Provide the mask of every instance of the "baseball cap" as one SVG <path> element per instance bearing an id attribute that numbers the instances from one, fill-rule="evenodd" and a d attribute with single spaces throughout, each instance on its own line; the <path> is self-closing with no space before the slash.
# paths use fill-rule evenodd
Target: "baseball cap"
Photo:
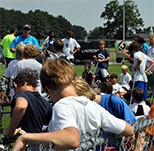
<path id="1" fill-rule="evenodd" d="M 27 24 L 22 27 L 25 28 L 31 29 L 31 27 Z"/>

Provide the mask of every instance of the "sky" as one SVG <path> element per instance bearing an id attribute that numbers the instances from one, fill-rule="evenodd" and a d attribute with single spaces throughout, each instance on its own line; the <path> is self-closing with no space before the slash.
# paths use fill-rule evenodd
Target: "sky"
<path id="1" fill-rule="evenodd" d="M 73 25 L 78 25 L 84 27 L 87 31 L 88 32 L 96 27 L 100 26 L 103 27 L 104 20 L 99 17 L 104 10 L 105 5 L 111 1 L 107 0 L 0 0 L 0 7 L 2 7 L 9 10 L 12 9 L 16 10 L 20 10 L 24 13 L 28 13 L 31 10 L 36 11 L 34 10 L 39 9 L 43 11 L 47 11 L 51 16 L 52 14 L 55 18 L 59 15 L 61 15 L 67 19 Z M 154 26 L 154 0 L 133 0 L 137 6 L 141 15 L 141 17 L 144 21 L 145 26 L 144 27 L 146 28 L 150 26 Z M 124 0 L 119 0 L 119 3 L 122 4 Z"/>

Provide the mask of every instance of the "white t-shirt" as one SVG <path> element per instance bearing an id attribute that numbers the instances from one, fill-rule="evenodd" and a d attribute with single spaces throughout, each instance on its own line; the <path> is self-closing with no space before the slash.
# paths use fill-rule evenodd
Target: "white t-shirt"
<path id="1" fill-rule="evenodd" d="M 125 91 L 120 84 L 117 83 L 112 85 L 113 87 L 113 94 L 117 94 L 115 93 L 119 92 L 121 93 Z"/>
<path id="2" fill-rule="evenodd" d="M 41 87 L 40 76 L 40 72 L 42 68 L 42 64 L 41 64 L 37 61 L 34 59 L 24 59 L 26 60 L 22 60 L 16 64 L 14 73 L 12 74 L 11 78 L 14 79 L 15 79 L 15 78 L 21 71 L 25 71 L 29 73 L 33 72 L 35 75 L 37 79 L 38 85 L 37 83 L 38 88 L 37 86 L 37 90 L 41 95 L 42 97 L 46 98 L 46 93 L 43 93 L 42 95 L 41 91 Z"/>
<path id="3" fill-rule="evenodd" d="M 142 58 L 142 61 L 140 65 L 138 70 L 137 71 L 135 81 L 142 81 L 146 83 L 148 82 L 147 77 L 145 73 L 147 63 L 151 60 L 150 59 L 148 56 L 141 52 L 135 52 L 134 55 L 134 62 L 132 72 L 133 70 L 133 78 L 135 74 L 134 68 L 137 64 L 137 60 L 139 57 Z"/>
<path id="4" fill-rule="evenodd" d="M 128 73 L 127 72 L 124 76 L 123 72 L 120 76 L 120 82 L 122 87 L 126 87 L 128 91 L 130 89 L 129 82 L 132 78 L 130 74 Z"/>
<path id="5" fill-rule="evenodd" d="M 13 60 L 9 63 L 9 64 L 5 71 L 4 76 L 8 78 L 10 78 L 10 86 L 11 86 L 10 90 L 11 96 L 11 101 L 15 93 L 14 92 L 14 88 L 12 88 L 13 86 L 13 82 L 11 77 L 12 75 L 15 71 L 15 68 L 16 64 L 21 60 L 15 60 L 17 59 Z"/>
<path id="6" fill-rule="evenodd" d="M 74 52 L 74 49 L 80 47 L 80 46 L 75 39 L 71 38 L 69 39 L 65 38 L 61 40 L 64 42 L 63 52 L 67 57 L 68 55 L 69 59 L 74 59 L 74 54 L 70 53 L 70 50 L 73 50 Z"/>
<path id="7" fill-rule="evenodd" d="M 94 102 L 83 96 L 76 97 L 72 96 L 69 97 L 63 98 L 58 101 L 53 107 L 53 111 L 52 118 L 49 124 L 48 128 L 49 132 L 60 130 L 61 130 L 68 127 L 74 127 L 78 129 L 80 134 L 80 142 L 82 142 L 82 137 L 81 139 L 82 134 L 86 134 L 88 132 L 92 134 L 92 133 L 97 131 L 97 135 L 98 134 L 101 127 L 105 132 L 111 132 L 117 134 L 118 134 L 122 133 L 125 128 L 126 124 L 123 120 L 118 119 L 114 116 L 110 114 L 110 113 L 95 102 Z"/>
<path id="8" fill-rule="evenodd" d="M 142 102 L 140 103 L 134 103 L 131 105 L 129 105 L 130 109 L 136 114 L 138 107 L 138 105 L 142 105 L 143 107 L 144 115 L 148 116 L 147 115 L 149 114 L 150 108 L 149 106 Z"/>

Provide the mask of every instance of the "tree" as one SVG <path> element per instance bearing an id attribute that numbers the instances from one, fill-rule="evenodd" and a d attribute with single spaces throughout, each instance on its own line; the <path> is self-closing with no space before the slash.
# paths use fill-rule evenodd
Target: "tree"
<path id="1" fill-rule="evenodd" d="M 104 33 L 104 28 L 100 27 L 96 27 L 92 30 L 90 30 L 88 37 L 88 39 L 98 39 L 105 38 Z"/>
<path id="2" fill-rule="evenodd" d="M 123 35 L 123 5 L 119 5 L 119 4 L 118 0 L 112 0 L 114 1 L 110 1 L 105 7 L 105 9 L 102 13 L 100 17 L 105 19 L 106 20 L 107 20 L 105 24 L 104 22 L 104 33 L 106 37 L 107 38 L 122 39 Z M 136 4 L 131 0 L 126 0 L 125 3 L 125 33 L 126 39 L 132 38 L 133 36 L 135 31 L 139 28 L 144 26 L 142 18 L 140 18 L 140 14 Z"/>
<path id="3" fill-rule="evenodd" d="M 73 33 L 73 37 L 76 39 L 84 39 L 86 37 L 87 33 L 85 29 L 86 28 L 80 27 L 82 26 L 73 25 L 71 29 Z"/>

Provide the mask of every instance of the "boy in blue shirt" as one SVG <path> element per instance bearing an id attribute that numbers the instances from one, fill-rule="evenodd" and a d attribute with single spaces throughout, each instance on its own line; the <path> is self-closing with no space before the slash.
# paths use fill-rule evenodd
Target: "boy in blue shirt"
<path id="1" fill-rule="evenodd" d="M 108 75 L 109 74 L 107 70 L 108 68 L 108 63 L 110 59 L 110 55 L 109 53 L 105 48 L 105 41 L 101 40 L 99 43 L 99 46 L 100 48 L 96 55 L 93 56 L 94 59 L 95 57 L 96 62 L 97 62 L 95 66 L 95 70 L 94 68 L 95 73 L 93 74 L 97 75 L 100 69 L 103 79 L 105 80 L 103 80 L 104 82 Z"/>

